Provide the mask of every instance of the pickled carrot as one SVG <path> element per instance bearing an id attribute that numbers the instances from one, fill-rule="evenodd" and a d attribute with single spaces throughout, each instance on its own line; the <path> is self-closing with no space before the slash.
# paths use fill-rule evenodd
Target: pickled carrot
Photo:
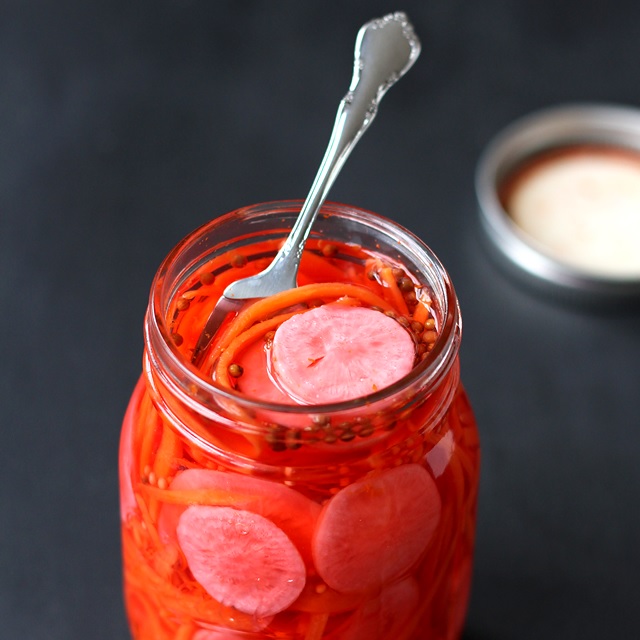
<path id="1" fill-rule="evenodd" d="M 197 628 L 195 624 L 188 622 L 181 625 L 176 632 L 174 640 L 191 640 Z"/>
<path id="2" fill-rule="evenodd" d="M 166 478 L 175 468 L 175 462 L 182 454 L 182 443 L 172 428 L 169 427 L 165 424 L 163 429 L 159 446 L 156 453 L 153 468 L 157 478 Z"/>
<path id="3" fill-rule="evenodd" d="M 190 489 L 184 490 L 162 489 L 148 485 L 141 485 L 139 489 L 147 495 L 163 503 L 186 506 L 191 505 L 230 506 L 236 505 L 241 498 L 244 501 L 251 499 L 259 500 L 263 496 L 244 494 L 241 496 L 233 494 L 226 490 L 206 489 Z"/>
<path id="4" fill-rule="evenodd" d="M 368 595 L 361 593 L 353 594 L 348 594 L 339 592 L 323 584 L 323 588 L 319 592 L 316 585 L 308 583 L 298 598 L 290 607 L 291 610 L 306 612 L 311 614 L 326 613 L 340 613 L 352 610 L 361 605 Z"/>
<path id="5" fill-rule="evenodd" d="M 328 613 L 311 614 L 308 628 L 304 636 L 305 640 L 319 640 L 321 639 L 329 617 Z"/>
<path id="6" fill-rule="evenodd" d="M 387 286 L 388 293 L 395 308 L 401 315 L 408 316 L 409 312 L 407 304 L 402 293 L 399 288 L 391 267 L 383 267 L 379 272 L 382 279 Z"/>
<path id="7" fill-rule="evenodd" d="M 245 331 L 236 336 L 222 353 L 216 364 L 214 378 L 217 382 L 224 386 L 231 387 L 231 383 L 228 368 L 233 361 L 239 351 L 257 339 L 264 336 L 268 332 L 276 328 L 286 320 L 295 315 L 302 312 L 302 310 L 283 314 L 272 318 L 267 319 L 255 324 Z"/>
<path id="8" fill-rule="evenodd" d="M 418 303 L 414 309 L 412 315 L 412 319 L 423 324 L 429 319 L 431 312 L 430 308 L 421 301 L 418 301 Z"/>
<path id="9" fill-rule="evenodd" d="M 140 429 L 142 437 L 139 454 L 139 471 L 140 475 L 144 475 L 144 469 L 147 467 L 151 468 L 153 459 L 153 450 L 157 443 L 158 437 L 160 433 L 162 422 L 158 414 L 152 411 L 152 403 L 149 397 L 145 394 L 147 401 L 145 404 L 145 410 L 140 412 L 143 417 L 140 425 Z"/>
<path id="10" fill-rule="evenodd" d="M 140 510 L 141 516 L 147 532 L 154 546 L 160 547 L 161 543 L 155 526 L 152 520 L 149 507 L 138 493 L 135 494 L 136 502 Z"/>

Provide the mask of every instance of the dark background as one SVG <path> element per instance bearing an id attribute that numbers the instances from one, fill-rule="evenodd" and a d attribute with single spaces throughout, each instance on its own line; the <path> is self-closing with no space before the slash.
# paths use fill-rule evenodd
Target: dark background
<path id="1" fill-rule="evenodd" d="M 117 445 L 121 418 L 140 369 L 143 317 L 150 283 L 160 261 L 178 240 L 208 219 L 247 203 L 304 196 L 321 159 L 338 103 L 350 83 L 355 35 L 363 22 L 398 8 L 408 11 L 424 44 L 415 68 L 384 99 L 377 121 L 355 150 L 330 198 L 377 211 L 409 227 L 432 247 L 452 274 L 464 313 L 463 375 L 480 423 L 483 451 L 475 576 L 465 640 L 638 638 L 637 605 L 640 598 L 640 422 L 640 315 L 634 311 L 573 306 L 529 291 L 496 267 L 481 245 L 472 178 L 479 154 L 491 137 L 513 119 L 539 108 L 570 101 L 640 104 L 640 2 L 559 0 L 435 0 L 394 5 L 383 2 L 67 1 L 3 0 L 0 13 L 0 638 L 37 640 L 126 640 L 127 630 L 121 600 L 117 483 Z"/>

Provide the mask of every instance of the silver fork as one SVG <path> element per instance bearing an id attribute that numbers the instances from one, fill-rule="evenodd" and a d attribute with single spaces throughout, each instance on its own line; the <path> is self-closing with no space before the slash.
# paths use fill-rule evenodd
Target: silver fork
<path id="1" fill-rule="evenodd" d="M 304 246 L 316 216 L 351 151 L 375 118 L 380 100 L 392 85 L 405 74 L 419 56 L 421 45 L 405 13 L 397 12 L 371 21 L 362 26 L 356 39 L 353 74 L 349 90 L 340 103 L 328 146 L 309 193 L 285 242 L 268 267 L 260 273 L 234 282 L 227 286 L 208 319 L 195 347 L 192 360 L 196 366 L 200 364 L 213 337 L 224 319 L 248 300 L 270 296 L 297 286 L 297 274 Z"/>

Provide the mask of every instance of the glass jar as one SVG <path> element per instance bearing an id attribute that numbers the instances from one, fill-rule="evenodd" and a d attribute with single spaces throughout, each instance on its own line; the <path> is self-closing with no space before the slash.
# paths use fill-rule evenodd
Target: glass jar
<path id="1" fill-rule="evenodd" d="M 391 385 L 361 397 L 321 405 L 284 403 L 241 393 L 232 377 L 212 379 L 217 355 L 194 358 L 195 343 L 224 284 L 265 268 L 281 244 L 303 203 L 295 201 L 253 205 L 217 218 L 189 235 L 166 258 L 154 279 L 146 318 L 143 372 L 130 401 L 123 424 L 120 451 L 121 506 L 125 601 L 134 640 L 298 639 L 456 639 L 462 632 L 471 580 L 479 465 L 478 433 L 473 414 L 460 381 L 458 354 L 461 332 L 458 302 L 448 275 L 432 252 L 415 236 L 388 219 L 351 206 L 325 204 L 308 239 L 299 275 L 300 291 L 312 282 L 336 283 L 316 289 L 325 297 L 287 307 L 298 311 L 328 303 L 368 306 L 397 320 L 414 339 L 416 356 L 414 369 Z M 261 352 L 269 349 L 273 333 L 255 329 Z"/>

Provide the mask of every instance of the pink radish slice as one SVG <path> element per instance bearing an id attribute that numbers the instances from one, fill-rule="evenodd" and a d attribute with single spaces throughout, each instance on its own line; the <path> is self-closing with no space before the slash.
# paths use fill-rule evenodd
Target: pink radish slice
<path id="1" fill-rule="evenodd" d="M 272 372 L 277 383 L 294 399 L 304 404 L 316 404 L 337 402 L 365 396 L 389 386 L 407 374 L 414 367 L 415 347 L 412 337 L 397 321 L 374 309 L 336 304 L 328 304 L 291 317 L 278 328 L 273 339 L 272 354 Z"/>
<path id="2" fill-rule="evenodd" d="M 213 598 L 225 605 L 233 607 L 258 619 L 274 615 L 285 609 L 298 597 L 306 582 L 306 570 L 300 554 L 285 533 L 269 520 L 254 513 L 231 508 L 195 505 L 187 508 L 180 516 L 177 529 L 178 540 L 193 576 Z"/>
<path id="3" fill-rule="evenodd" d="M 410 577 L 399 582 L 390 584 L 384 588 L 379 595 L 363 604 L 350 619 L 346 626 L 341 628 L 336 636 L 328 636 L 332 640 L 395 640 L 399 633 L 407 631 L 407 625 L 415 614 L 420 603 L 420 590 L 417 582 L 414 578 Z"/>
<path id="4" fill-rule="evenodd" d="M 270 520 L 286 533 L 302 555 L 309 566 L 311 566 L 311 540 L 321 509 L 320 505 L 291 488 L 277 482 L 229 472 L 201 469 L 187 469 L 177 474 L 170 485 L 170 489 L 183 491 L 196 490 L 210 490 L 222 492 L 233 498 L 233 507 L 253 512 Z M 168 542 L 175 538 L 175 533 L 178 520 L 185 507 L 165 503 L 160 514 L 158 528 L 162 541 Z"/>
<path id="5" fill-rule="evenodd" d="M 341 490 L 325 506 L 319 520 L 313 542 L 313 555 L 318 573 L 328 585 L 337 590 L 346 593 L 373 590 L 401 576 L 411 568 L 425 550 L 439 523 L 441 510 L 441 502 L 437 487 L 430 474 L 419 464 L 409 464 L 379 472 L 374 472 Z"/>

